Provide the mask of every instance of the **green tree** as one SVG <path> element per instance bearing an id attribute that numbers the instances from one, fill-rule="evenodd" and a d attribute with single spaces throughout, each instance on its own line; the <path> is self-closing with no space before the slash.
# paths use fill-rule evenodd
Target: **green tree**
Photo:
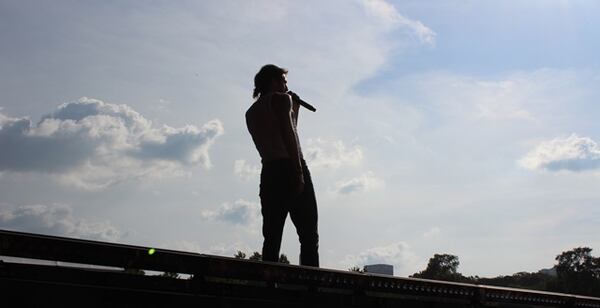
<path id="1" fill-rule="evenodd" d="M 435 254 L 429 261 L 426 269 L 418 273 L 414 274 L 409 277 L 417 278 L 432 279 L 436 280 L 453 281 L 465 281 L 469 279 L 465 277 L 457 271 L 458 267 L 460 263 L 458 257 L 454 255 L 446 254 Z"/>
<path id="2" fill-rule="evenodd" d="M 482 278 L 476 277 L 475 282 L 479 284 L 500 286 L 505 287 L 512 287 L 519 288 L 532 289 L 544 291 L 548 289 L 548 284 L 552 283 L 556 279 L 553 276 L 546 274 L 541 271 L 531 273 L 527 272 L 519 272 L 514 274 L 510 276 L 500 276 L 493 278 Z"/>
<path id="3" fill-rule="evenodd" d="M 249 257 L 249 260 L 253 260 L 258 261 L 262 260 L 262 255 L 258 252 L 255 251 L 252 256 Z"/>
<path id="4" fill-rule="evenodd" d="M 279 262 L 282 263 L 286 264 L 290 264 L 290 263 L 286 255 L 282 253 L 279 258 Z"/>
<path id="5" fill-rule="evenodd" d="M 557 277 L 556 285 L 554 285 L 555 291 L 595 296 L 600 296 L 600 258 L 594 257 L 591 254 L 592 249 L 588 247 L 579 247 L 562 253 L 554 259 L 559 263 L 556 265 Z"/>
<path id="6" fill-rule="evenodd" d="M 348 269 L 348 270 L 352 272 L 363 273 L 364 273 L 364 269 L 362 269 L 358 266 L 354 266 Z"/>
<path id="7" fill-rule="evenodd" d="M 261 261 L 262 259 L 262 255 L 258 252 L 256 251 L 247 259 L 257 261 Z M 279 258 L 278 262 L 286 264 L 290 264 L 290 262 L 288 258 L 285 254 L 282 253 Z M 242 252 L 243 251 L 239 251 L 233 256 L 237 259 L 246 259 L 246 253 Z"/>

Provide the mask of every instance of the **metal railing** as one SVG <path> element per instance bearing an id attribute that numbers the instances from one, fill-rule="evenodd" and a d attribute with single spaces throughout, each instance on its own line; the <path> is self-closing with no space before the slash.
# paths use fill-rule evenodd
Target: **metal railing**
<path id="1" fill-rule="evenodd" d="M 104 269 L 72 266 L 54 266 L 17 263 L 5 261 L 0 263 L 0 287 L 34 306 L 38 301 L 59 296 L 61 303 L 70 298 L 95 298 L 98 305 L 126 305 L 147 301 L 151 304 L 160 302 L 203 303 L 209 306 L 226 307 L 258 302 L 262 305 L 314 306 L 363 307 L 386 307 L 396 305 L 415 307 L 585 307 L 600 308 L 600 298 L 518 289 L 361 273 L 256 261 L 146 247 L 0 230 L 0 256 L 57 261 L 108 267 Z M 137 275 L 125 269 L 178 273 L 192 275 L 192 279 L 176 279 L 154 276 Z"/>

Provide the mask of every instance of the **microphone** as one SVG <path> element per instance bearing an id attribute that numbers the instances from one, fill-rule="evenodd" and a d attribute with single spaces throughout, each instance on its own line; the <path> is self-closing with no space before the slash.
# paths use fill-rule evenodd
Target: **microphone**
<path id="1" fill-rule="evenodd" d="M 301 99 L 300 98 L 297 94 L 291 91 L 288 91 L 287 94 L 288 94 L 292 97 L 293 101 L 297 102 L 300 105 L 306 108 L 311 111 L 316 112 L 316 108 Z"/>

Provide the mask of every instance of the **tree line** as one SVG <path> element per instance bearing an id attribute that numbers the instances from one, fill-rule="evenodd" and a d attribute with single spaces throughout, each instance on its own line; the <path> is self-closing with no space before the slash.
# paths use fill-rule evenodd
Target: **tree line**
<path id="1" fill-rule="evenodd" d="M 592 257 L 592 249 L 588 247 L 579 247 L 561 253 L 555 257 L 556 263 L 553 268 L 534 272 L 519 272 L 512 275 L 506 275 L 490 278 L 475 276 L 465 276 L 458 271 L 460 263 L 458 256 L 447 254 L 435 254 L 428 262 L 427 267 L 423 270 L 408 277 L 417 278 L 487 285 L 518 288 L 592 296 L 600 297 L 600 257 Z M 260 261 L 262 257 L 259 252 L 255 252 L 247 259 Z M 240 259 L 246 259 L 247 255 L 239 250 L 233 257 Z M 289 264 L 289 260 L 285 254 L 281 254 L 278 262 Z M 364 269 L 354 266 L 348 270 L 356 272 L 364 272 Z"/>
<path id="2" fill-rule="evenodd" d="M 252 255 L 247 258 L 250 260 L 260 261 L 262 260 L 262 256 L 259 252 L 255 251 Z M 281 253 L 278 262 L 281 263 L 290 264 L 290 262 L 285 254 Z M 243 252 L 238 250 L 236 254 L 235 253 L 234 258 L 239 259 L 246 259 L 247 255 Z"/>
<path id="3" fill-rule="evenodd" d="M 555 258 L 557 262 L 552 269 L 535 272 L 519 272 L 509 276 L 500 276 L 493 278 L 485 278 L 477 276 L 465 276 L 458 272 L 459 262 L 458 256 L 447 254 L 435 254 L 429 261 L 426 269 L 408 277 L 467 283 L 530 289 L 545 291 L 575 294 L 600 297 L 600 257 L 592 257 L 592 249 L 588 247 L 579 247 L 561 253 Z M 356 266 L 348 269 L 352 271 L 364 272 Z"/>

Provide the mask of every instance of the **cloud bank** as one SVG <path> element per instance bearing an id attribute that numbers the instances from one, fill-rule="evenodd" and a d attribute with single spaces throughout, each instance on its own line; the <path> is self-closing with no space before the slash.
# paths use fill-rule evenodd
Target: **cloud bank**
<path id="1" fill-rule="evenodd" d="M 241 179 L 246 180 L 255 180 L 259 179 L 260 174 L 261 170 L 260 166 L 255 165 L 248 163 L 245 160 L 241 159 L 234 162 L 234 174 Z"/>
<path id="2" fill-rule="evenodd" d="M 419 21 L 408 18 L 399 13 L 393 5 L 384 0 L 364 0 L 362 3 L 368 13 L 380 19 L 381 21 L 389 26 L 402 26 L 411 31 L 423 42 L 434 45 L 436 33 Z"/>
<path id="3" fill-rule="evenodd" d="M 436 238 L 441 234 L 441 230 L 439 227 L 435 226 L 434 226 L 423 234 L 423 237 L 427 239 L 431 239 Z"/>
<path id="4" fill-rule="evenodd" d="M 348 194 L 363 192 L 369 191 L 376 188 L 382 187 L 384 184 L 383 180 L 374 176 L 372 172 L 368 172 L 360 176 L 346 180 L 342 180 L 335 183 L 334 190 L 336 193 L 345 195 Z"/>
<path id="5" fill-rule="evenodd" d="M 311 168 L 338 168 L 348 166 L 356 166 L 362 162 L 363 158 L 362 148 L 359 146 L 354 146 L 349 148 L 340 140 L 331 141 L 318 138 L 316 139 L 308 139 L 306 149 L 303 149 L 305 159 Z"/>
<path id="6" fill-rule="evenodd" d="M 548 141 L 544 141 L 539 144 L 518 162 L 523 167 L 530 170 L 545 170 L 554 172 L 564 170 L 579 172 L 597 169 L 600 167 L 600 148 L 597 143 L 588 137 L 580 137 L 576 134 L 573 134 L 565 138 L 556 138 Z"/>
<path id="7" fill-rule="evenodd" d="M 26 205 L 14 207 L 0 211 L 0 228 L 26 232 L 72 237 L 114 242 L 121 238 L 122 232 L 108 222 L 91 222 L 74 216 L 71 207 L 64 205 Z"/>
<path id="8" fill-rule="evenodd" d="M 254 225 L 260 221 L 260 205 L 257 203 L 240 199 L 232 203 L 224 203 L 215 210 L 206 210 L 202 212 L 202 216 L 206 219 L 214 221 L 218 221 L 243 226 Z"/>
<path id="9" fill-rule="evenodd" d="M 407 274 L 406 271 L 412 271 L 418 268 L 418 259 L 408 244 L 404 242 L 397 242 L 384 246 L 374 247 L 366 250 L 356 255 L 347 255 L 341 263 L 348 267 L 357 266 L 361 267 L 365 265 L 376 264 L 387 264 L 394 265 L 394 275 Z"/>
<path id="10" fill-rule="evenodd" d="M 183 167 L 198 165 L 211 168 L 209 150 L 215 139 L 223 133 L 223 126 L 219 120 L 211 120 L 200 128 L 192 125 L 176 128 L 165 125 L 160 128 L 153 127 L 151 122 L 127 105 L 118 105 L 84 97 L 78 101 L 60 105 L 57 110 L 45 116 L 34 126 L 28 118 L 12 118 L 0 113 L 0 171 L 49 173 L 59 175 L 70 182 L 86 188 L 101 188 L 119 181 L 146 176 L 160 176 L 181 173 Z"/>

